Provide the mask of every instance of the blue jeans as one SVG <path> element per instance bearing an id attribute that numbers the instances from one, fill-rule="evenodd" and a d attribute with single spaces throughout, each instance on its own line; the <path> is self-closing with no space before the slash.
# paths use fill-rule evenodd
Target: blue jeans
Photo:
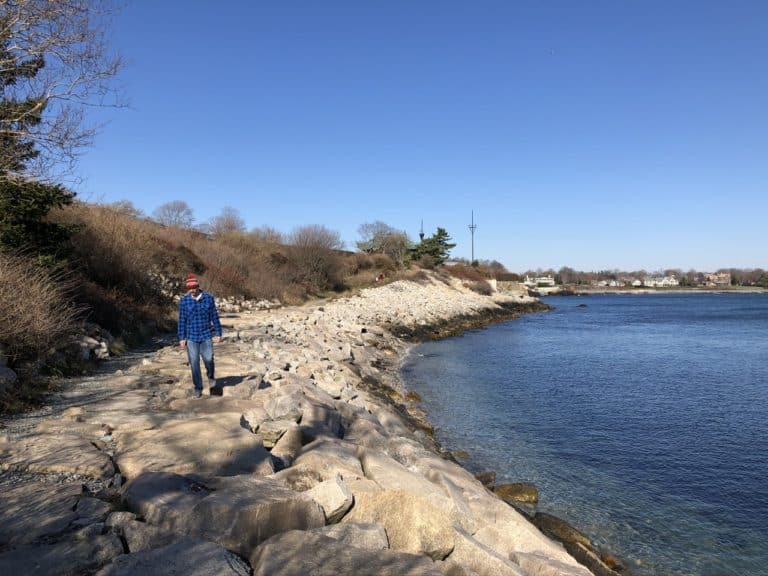
<path id="1" fill-rule="evenodd" d="M 202 342 L 194 342 L 190 340 L 186 341 L 186 346 L 189 362 L 191 368 L 193 384 L 196 391 L 202 391 L 203 387 L 200 366 L 200 360 L 201 356 L 205 366 L 208 379 L 214 379 L 214 360 L 212 339 L 208 339 Z"/>

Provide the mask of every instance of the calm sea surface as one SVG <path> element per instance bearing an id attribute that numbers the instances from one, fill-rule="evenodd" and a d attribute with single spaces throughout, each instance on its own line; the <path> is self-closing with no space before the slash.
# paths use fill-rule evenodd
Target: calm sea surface
<path id="1" fill-rule="evenodd" d="M 447 449 L 469 451 L 468 469 L 496 469 L 499 482 L 528 480 L 540 487 L 539 509 L 563 517 L 592 537 L 595 542 L 622 556 L 637 575 L 768 576 L 768 295 L 680 295 L 616 295 L 545 299 L 556 309 L 415 348 L 402 368 L 405 385 L 421 394 L 439 439 Z"/>

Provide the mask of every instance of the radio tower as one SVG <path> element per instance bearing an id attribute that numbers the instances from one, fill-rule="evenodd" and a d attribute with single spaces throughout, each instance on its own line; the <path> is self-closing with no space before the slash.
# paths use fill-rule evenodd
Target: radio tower
<path id="1" fill-rule="evenodd" d="M 423 218 L 421 221 L 421 226 L 419 236 L 421 241 L 423 242 L 424 237 L 423 224 Z"/>
<path id="2" fill-rule="evenodd" d="M 471 224 L 469 225 L 469 229 L 471 233 L 471 265 L 474 265 L 475 260 L 474 253 L 474 234 L 477 226 L 474 222 L 474 214 L 472 210 Z"/>

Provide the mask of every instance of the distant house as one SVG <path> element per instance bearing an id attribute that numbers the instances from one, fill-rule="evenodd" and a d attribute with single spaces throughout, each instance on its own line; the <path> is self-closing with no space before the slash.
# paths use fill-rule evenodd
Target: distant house
<path id="1" fill-rule="evenodd" d="M 675 276 L 666 276 L 662 277 L 658 276 L 656 277 L 646 277 L 643 281 L 643 285 L 646 287 L 674 287 L 679 286 L 679 282 Z"/>
<path id="2" fill-rule="evenodd" d="M 731 286 L 731 274 L 727 272 L 722 272 L 720 273 L 709 273 L 705 275 L 705 279 L 706 285 L 711 286 Z"/>
<path id="3" fill-rule="evenodd" d="M 542 287 L 547 286 L 551 287 L 555 286 L 555 280 L 553 276 L 549 275 L 550 276 L 531 277 L 526 275 L 523 284 L 530 287 L 535 287 L 540 286 Z"/>
<path id="4" fill-rule="evenodd" d="M 643 282 L 639 279 L 634 279 L 633 281 L 632 279 L 631 285 L 634 287 L 639 287 L 643 286 Z"/>

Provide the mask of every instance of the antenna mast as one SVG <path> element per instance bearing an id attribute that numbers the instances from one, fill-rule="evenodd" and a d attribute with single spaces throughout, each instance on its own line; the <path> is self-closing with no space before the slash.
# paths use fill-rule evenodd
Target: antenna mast
<path id="1" fill-rule="evenodd" d="M 469 228 L 471 235 L 471 265 L 474 265 L 475 260 L 474 253 L 474 234 L 477 226 L 474 222 L 474 212 L 472 211 L 471 225 L 470 223 Z"/>

